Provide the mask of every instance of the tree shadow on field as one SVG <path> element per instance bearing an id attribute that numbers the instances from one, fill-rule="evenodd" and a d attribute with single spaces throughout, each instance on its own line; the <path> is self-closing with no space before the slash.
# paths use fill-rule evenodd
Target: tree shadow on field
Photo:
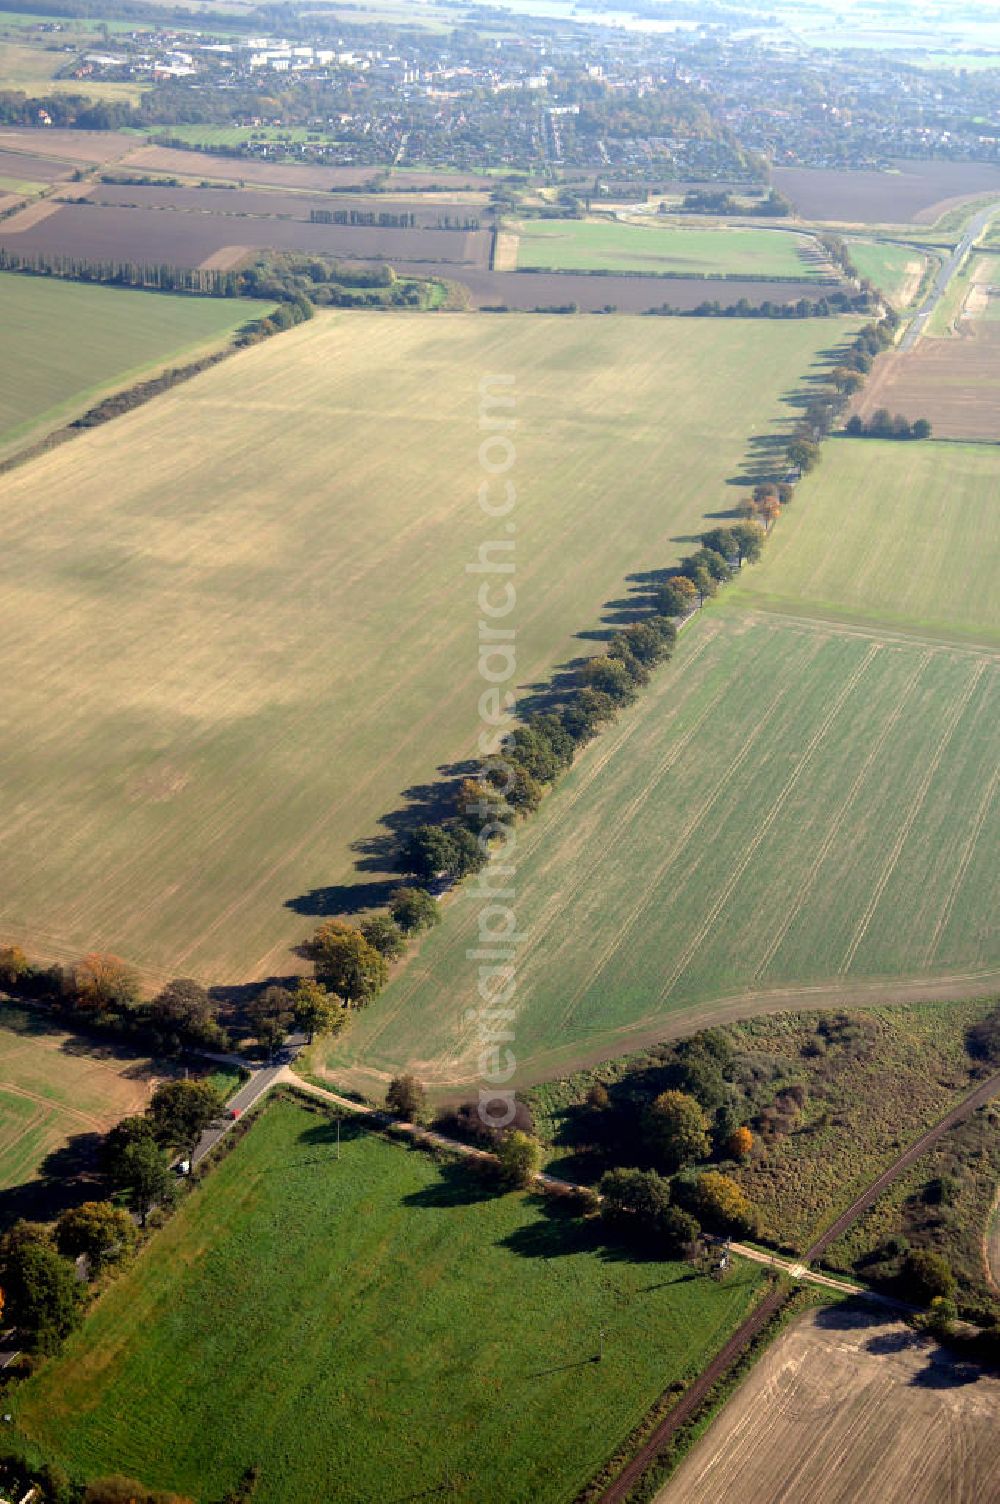
<path id="1" fill-rule="evenodd" d="M 496 1200 L 501 1190 L 497 1169 L 490 1164 L 477 1165 L 473 1162 L 465 1163 L 445 1163 L 438 1166 L 438 1176 L 432 1183 L 402 1197 L 403 1206 L 429 1209 L 445 1209 Z"/>
<path id="2" fill-rule="evenodd" d="M 376 833 L 353 842 L 352 851 L 356 853 L 355 870 L 358 874 L 373 873 L 378 876 L 316 888 L 286 900 L 285 907 L 299 914 L 320 918 L 343 914 L 355 915 L 386 906 L 392 891 L 406 882 L 403 874 L 393 875 L 397 849 L 409 833 L 420 825 L 438 823 L 453 814 L 461 779 L 472 776 L 478 766 L 473 759 L 439 765 L 435 781 L 412 785 L 401 792 L 399 806 L 378 817 Z"/>
<path id="3" fill-rule="evenodd" d="M 928 1334 L 906 1326 L 903 1312 L 881 1311 L 849 1301 L 818 1309 L 814 1317 L 816 1326 L 830 1331 L 851 1332 L 863 1337 L 859 1344 L 862 1351 L 881 1357 L 891 1357 L 912 1353 L 923 1358 L 923 1365 L 910 1376 L 908 1382 L 911 1387 L 942 1390 L 960 1388 L 976 1382 L 991 1372 L 988 1367 L 954 1352 Z"/>
<path id="4" fill-rule="evenodd" d="M 387 878 L 380 880 L 349 882 L 313 889 L 308 892 L 285 902 L 285 907 L 301 915 L 323 918 L 340 914 L 358 914 L 370 909 L 387 906 L 390 895 L 401 882 L 400 878 Z"/>
<path id="5" fill-rule="evenodd" d="M 523 1258 L 552 1260 L 573 1254 L 594 1253 L 602 1248 L 603 1234 L 598 1218 L 584 1218 L 560 1196 L 538 1193 L 528 1197 L 529 1203 L 538 1214 L 534 1220 L 515 1229 L 499 1241 L 497 1246 L 505 1248 Z"/>
<path id="6" fill-rule="evenodd" d="M 338 1139 L 338 1127 L 335 1114 L 327 1118 L 325 1108 L 322 1108 L 319 1120 L 298 1135 L 298 1140 L 302 1145 L 312 1148 L 329 1148 L 335 1150 Z M 372 1128 L 356 1116 L 345 1112 L 340 1118 L 339 1139 L 341 1145 L 360 1140 L 371 1136 Z"/>
<path id="7" fill-rule="evenodd" d="M 0 1231 L 8 1229 L 16 1220 L 53 1221 L 62 1211 L 93 1199 L 104 1199 L 106 1187 L 99 1173 L 99 1152 L 103 1137 L 96 1131 L 78 1133 L 44 1157 L 38 1169 L 36 1177 L 19 1185 L 0 1190 Z"/>
<path id="8" fill-rule="evenodd" d="M 942 1348 L 936 1346 L 928 1353 L 926 1366 L 910 1378 L 910 1386 L 927 1389 L 946 1390 L 969 1386 L 990 1375 L 988 1369 L 974 1362 L 962 1359 Z"/>

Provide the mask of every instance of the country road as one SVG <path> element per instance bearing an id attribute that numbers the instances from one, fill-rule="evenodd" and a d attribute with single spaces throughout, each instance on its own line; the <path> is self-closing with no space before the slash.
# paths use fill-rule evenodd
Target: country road
<path id="1" fill-rule="evenodd" d="M 928 322 L 944 295 L 952 278 L 956 275 L 975 242 L 1000 208 L 1000 204 L 994 203 L 981 211 L 970 223 L 958 244 L 939 268 L 927 297 L 911 321 L 898 346 L 899 351 L 911 350 L 925 331 Z"/>

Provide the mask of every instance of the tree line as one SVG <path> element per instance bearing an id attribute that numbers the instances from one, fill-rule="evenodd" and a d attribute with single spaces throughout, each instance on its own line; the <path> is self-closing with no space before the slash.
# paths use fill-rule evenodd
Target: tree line
<path id="1" fill-rule="evenodd" d="M 916 419 L 912 423 L 902 415 L 893 415 L 884 407 L 876 410 L 867 422 L 858 415 L 851 415 L 845 426 L 845 432 L 852 437 L 870 437 L 901 440 L 922 440 L 930 438 L 932 433 L 931 423 L 925 418 Z"/>
<path id="2" fill-rule="evenodd" d="M 573 763 L 576 754 L 639 697 L 657 667 L 671 659 L 679 623 L 704 604 L 746 564 L 758 560 L 774 509 L 767 505 L 762 523 L 756 516 L 704 533 L 701 547 L 662 574 L 652 589 L 649 615 L 611 634 L 604 653 L 588 658 L 569 675 L 553 682 L 542 696 L 546 708 L 535 710 L 503 738 L 495 755 L 482 758 L 454 788 L 442 787 L 443 816 L 410 828 L 399 843 L 392 861 L 407 883 L 392 893 L 388 914 L 376 915 L 356 925 L 340 917 L 325 921 L 306 945 L 317 983 L 346 1010 L 368 1005 L 387 983 L 390 963 L 403 954 L 407 940 L 440 921 L 437 899 L 445 889 L 482 869 L 489 861 L 494 843 L 506 829 L 537 811 L 545 795 Z"/>
<path id="3" fill-rule="evenodd" d="M 430 279 L 399 278 L 393 267 L 383 264 L 362 267 L 345 265 L 320 254 L 266 253 L 246 267 L 224 271 L 117 260 L 98 260 L 40 252 L 22 253 L 0 246 L 0 270 L 88 283 L 95 283 L 166 292 L 225 298 L 272 299 L 291 308 L 245 326 L 237 343 L 248 343 L 312 316 L 312 306 L 419 306 Z"/>
<path id="4" fill-rule="evenodd" d="M 613 633 L 604 652 L 586 660 L 569 675 L 553 681 L 537 698 L 545 703 L 502 739 L 496 756 L 481 760 L 452 792 L 442 786 L 443 816 L 409 829 L 395 850 L 394 865 L 411 885 L 393 893 L 391 912 L 357 926 L 335 917 L 320 926 L 305 950 L 313 962 L 316 981 L 349 1009 L 371 1003 L 388 980 L 389 964 L 402 954 L 407 939 L 438 920 L 436 899 L 448 887 L 481 870 L 490 859 L 494 841 L 503 830 L 537 811 L 545 794 L 571 766 L 578 751 L 636 700 L 657 667 L 671 658 L 679 622 L 704 605 L 745 565 L 758 561 L 769 529 L 794 495 L 792 478 L 818 463 L 820 439 L 829 432 L 848 398 L 835 384 L 811 396 L 786 448 L 791 476 L 780 482 L 762 481 L 739 507 L 743 520 L 704 532 L 700 547 L 660 576 L 650 593 L 650 615 Z M 865 375 L 877 353 L 891 343 L 898 317 L 890 308 L 879 321 L 867 324 L 852 340 L 843 357 L 844 366 Z M 400 905 L 406 903 L 420 916 L 415 923 L 400 924 Z"/>
<path id="5" fill-rule="evenodd" d="M 885 307 L 880 318 L 865 325 L 848 345 L 828 378 L 829 385 L 820 388 L 811 395 L 794 429 L 786 451 L 787 460 L 794 471 L 804 473 L 813 469 L 819 461 L 821 440 L 830 433 L 841 417 L 853 394 L 862 387 L 876 357 L 893 344 L 900 319 L 893 308 Z"/>
<path id="6" fill-rule="evenodd" d="M 347 226 L 410 229 L 420 228 L 414 211 L 398 212 L 346 209 L 310 209 L 309 223 Z M 481 227 L 480 219 L 474 215 L 460 218 L 445 214 L 437 217 L 435 228 L 468 232 L 478 231 Z"/>

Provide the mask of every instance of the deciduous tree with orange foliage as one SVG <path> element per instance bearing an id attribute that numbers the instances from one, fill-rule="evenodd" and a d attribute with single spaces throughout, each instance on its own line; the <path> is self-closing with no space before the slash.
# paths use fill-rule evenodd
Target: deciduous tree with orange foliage
<path id="1" fill-rule="evenodd" d="M 73 988 L 78 1007 L 101 1014 L 112 1008 L 123 1011 L 136 1005 L 142 996 L 138 974 L 120 958 L 111 954 L 94 952 L 86 955 L 76 967 L 73 974 Z"/>

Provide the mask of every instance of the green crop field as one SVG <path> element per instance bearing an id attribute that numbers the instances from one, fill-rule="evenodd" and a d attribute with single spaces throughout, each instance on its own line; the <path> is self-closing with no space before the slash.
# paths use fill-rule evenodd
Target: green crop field
<path id="1" fill-rule="evenodd" d="M 1000 450 L 988 444 L 883 441 L 837 437 L 826 446 L 822 466 L 802 481 L 767 550 L 763 563 L 734 586 L 729 598 L 795 614 L 824 615 L 995 645 L 1000 635 L 1000 595 L 996 587 L 997 558 L 1000 553 L 1000 512 L 995 501 L 1000 480 Z"/>
<path id="2" fill-rule="evenodd" d="M 780 277 L 802 279 L 816 275 L 816 264 L 800 255 L 800 250 L 815 250 L 811 237 L 780 231 L 751 228 L 691 228 L 652 221 L 646 224 L 599 221 L 574 221 L 528 220 L 518 224 L 517 267 L 562 271 L 588 270 L 618 272 L 674 273 L 687 276 Z"/>
<path id="3" fill-rule="evenodd" d="M 0 1222 L 9 1220 L 6 1193 L 35 1179 L 49 1155 L 79 1137 L 102 1133 L 123 1116 L 141 1110 L 155 1085 L 156 1067 L 148 1059 L 71 1035 L 32 1011 L 5 1004 L 0 1009 Z"/>
<path id="4" fill-rule="evenodd" d="M 18 1427 L 77 1476 L 125 1472 L 152 1484 L 215 1499 L 255 1462 L 262 1469 L 254 1498 L 264 1504 L 309 1500 L 457 1497 L 541 1504 L 571 1499 L 671 1382 L 694 1375 L 744 1315 L 761 1283 L 761 1274 L 741 1265 L 725 1283 L 693 1277 L 685 1264 L 622 1259 L 601 1246 L 597 1231 L 520 1193 L 499 1197 L 463 1166 L 443 1166 L 346 1121 L 338 1160 L 329 1118 L 279 1101 L 191 1196 L 130 1272 L 118 1280 L 58 1359 L 6 1401 Z M 601 1330 L 604 1361 L 594 1363 Z"/>
<path id="5" fill-rule="evenodd" d="M 514 880 L 517 925 L 515 1055 L 525 1083 L 585 1061 L 619 1054 L 639 1043 L 787 998 L 804 1002 L 812 988 L 832 1006 L 881 979 L 964 975 L 994 965 L 990 863 L 1000 831 L 994 732 L 1000 701 L 997 659 L 958 649 L 887 640 L 815 622 L 792 623 L 719 606 L 685 632 L 677 657 L 630 712 L 590 747 L 520 835 Z M 326 1048 L 329 1065 L 372 1090 L 404 1064 L 439 1087 L 475 1080 L 478 1051 L 476 929 L 482 904 L 461 896 L 379 1000 Z"/>
<path id="6" fill-rule="evenodd" d="M 894 305 L 901 308 L 909 306 L 918 287 L 926 264 L 926 259 L 920 252 L 908 247 L 882 242 L 858 240 L 850 240 L 848 247 L 851 259 L 863 278 L 869 278 Z"/>
<path id="7" fill-rule="evenodd" d="M 600 626 L 603 602 L 623 596 L 627 574 L 676 559 L 709 514 L 729 505 L 749 434 L 781 433 L 789 418 L 781 400 L 851 323 L 540 317 L 500 319 L 434 314 L 329 314 L 245 352 L 115 422 L 90 432 L 0 479 L 0 606 L 9 625 L 0 646 L 4 701 L 0 938 L 21 940 L 33 953 L 63 960 L 100 945 L 143 965 L 152 980 L 183 973 L 217 981 L 275 974 L 321 915 L 385 897 L 386 864 L 353 848 L 442 766 L 474 752 L 479 728 L 477 576 L 466 573 L 483 543 L 510 536 L 479 509 L 479 382 L 501 373 L 515 377 L 515 442 L 517 684 L 529 685 L 590 645 L 573 634 Z"/>
<path id="8" fill-rule="evenodd" d="M 239 326 L 265 310 L 265 305 L 238 301 L 170 295 L 74 283 L 13 273 L 0 275 L 0 316 L 4 329 L 4 361 L 0 379 L 0 453 L 45 428 L 77 415 L 106 391 L 125 386 L 170 362 L 192 357 L 201 350 L 224 342 Z"/>

